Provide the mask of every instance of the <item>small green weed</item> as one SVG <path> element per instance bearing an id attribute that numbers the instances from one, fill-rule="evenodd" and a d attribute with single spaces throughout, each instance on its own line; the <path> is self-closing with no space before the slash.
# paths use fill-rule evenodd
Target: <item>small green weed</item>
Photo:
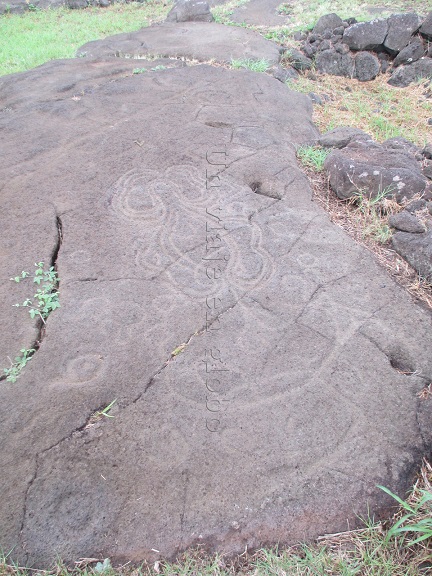
<path id="1" fill-rule="evenodd" d="M 145 73 L 149 70 L 145 68 L 136 68 L 133 70 L 133 74 L 140 74 Z"/>
<path id="2" fill-rule="evenodd" d="M 248 69 L 254 72 L 266 72 L 270 65 L 268 61 L 264 59 L 259 60 L 247 59 L 231 59 L 231 67 L 234 69 L 239 69 L 243 68 Z"/>
<path id="3" fill-rule="evenodd" d="M 33 282 L 40 286 L 34 296 L 34 300 L 27 299 L 21 304 L 15 304 L 16 307 L 28 307 L 30 316 L 33 320 L 38 315 L 44 323 L 51 312 L 60 307 L 58 288 L 58 278 L 57 273 L 52 265 L 48 270 L 44 270 L 44 262 L 40 262 L 35 265 L 36 269 L 34 275 Z M 29 273 L 23 271 L 20 276 L 12 278 L 13 281 L 18 282 L 28 277 Z"/>
<path id="4" fill-rule="evenodd" d="M 425 490 L 420 490 L 420 499 L 415 504 L 411 505 L 406 501 L 404 501 L 395 494 L 391 492 L 388 488 L 379 485 L 378 487 L 396 500 L 407 513 L 402 516 L 388 531 L 385 540 L 387 544 L 391 539 L 401 537 L 403 540 L 409 532 L 419 536 L 414 540 L 409 542 L 406 546 L 411 546 L 428 539 L 432 537 L 432 492 Z M 413 518 L 418 521 L 412 522 Z"/>
<path id="5" fill-rule="evenodd" d="M 296 151 L 297 156 L 300 161 L 305 167 L 313 169 L 314 171 L 319 172 L 323 170 L 325 160 L 331 151 L 332 150 L 324 148 L 317 146 L 299 146 Z"/>
<path id="6" fill-rule="evenodd" d="M 59 282 L 56 269 L 52 266 L 45 270 L 44 262 L 35 263 L 36 267 L 33 278 L 33 282 L 39 286 L 32 300 L 28 298 L 21 304 L 15 304 L 16 307 L 24 307 L 29 308 L 29 314 L 32 319 L 39 317 L 44 325 L 51 312 L 60 307 L 58 288 Z M 2 370 L 7 381 L 15 383 L 23 369 L 34 354 L 36 350 L 35 348 L 27 349 L 23 347 L 20 351 L 21 355 L 16 357 L 9 368 Z M 30 278 L 30 273 L 23 270 L 20 274 L 10 279 L 12 282 L 19 283 Z"/>
<path id="7" fill-rule="evenodd" d="M 276 27 L 272 29 L 268 29 L 268 31 L 263 34 L 266 39 L 273 41 L 282 45 L 286 43 L 290 39 L 292 35 L 292 31 L 289 27 Z"/>
<path id="8" fill-rule="evenodd" d="M 117 401 L 117 399 L 115 399 L 103 409 L 102 410 L 97 412 L 96 414 L 100 416 L 103 416 L 108 418 L 112 418 L 115 416 L 110 415 L 109 412 Z"/>
<path id="9" fill-rule="evenodd" d="M 24 348 L 20 350 L 21 355 L 14 358 L 14 362 L 11 361 L 11 368 L 5 368 L 3 371 L 7 381 L 13 383 L 15 383 L 21 372 L 28 362 L 32 357 L 36 350 L 34 349 L 26 349 Z"/>
<path id="10" fill-rule="evenodd" d="M 280 14 L 287 15 L 293 14 L 294 10 L 292 5 L 288 3 L 283 3 L 278 6 L 277 10 Z"/>
<path id="11" fill-rule="evenodd" d="M 114 418 L 114 416 L 108 413 L 110 412 L 110 411 L 113 407 L 117 400 L 118 399 L 115 399 L 103 409 L 95 412 L 90 418 L 89 424 L 92 425 L 98 422 L 104 418 L 102 417 L 109 418 Z"/>
<path id="12" fill-rule="evenodd" d="M 183 343 L 177 347 L 171 352 L 171 356 L 174 357 L 178 356 L 181 352 L 183 352 L 187 345 L 187 343 Z"/>
<path id="13" fill-rule="evenodd" d="M 388 214 L 397 210 L 397 205 L 395 201 L 388 198 L 394 190 L 394 186 L 389 186 L 379 191 L 375 197 L 368 197 L 363 190 L 356 191 L 353 200 L 356 204 L 363 218 L 363 236 L 369 236 L 381 244 L 387 243 L 392 235 L 391 230 L 387 223 L 387 218 Z"/>
<path id="14" fill-rule="evenodd" d="M 166 66 L 162 65 L 157 65 L 156 67 L 152 68 L 151 67 L 151 71 L 159 71 L 166 70 L 167 68 Z"/>

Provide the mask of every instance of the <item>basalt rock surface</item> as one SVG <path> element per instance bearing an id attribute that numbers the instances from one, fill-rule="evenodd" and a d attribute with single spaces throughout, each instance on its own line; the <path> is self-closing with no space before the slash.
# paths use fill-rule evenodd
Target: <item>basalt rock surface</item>
<path id="1" fill-rule="evenodd" d="M 112 563 L 169 557 L 198 542 L 226 554 L 269 543 L 302 541 L 355 526 L 359 516 L 387 514 L 394 501 L 375 487 L 380 483 L 403 496 L 424 456 L 430 457 L 432 444 L 431 400 L 420 400 L 417 393 L 432 380 L 431 317 L 375 263 L 370 254 L 330 221 L 321 207 L 313 202 L 308 182 L 296 163 L 296 147 L 318 138 L 309 100 L 268 75 L 204 65 L 188 66 L 178 60 L 146 61 L 145 55 L 225 58 L 264 49 L 277 65 L 277 48 L 250 32 L 228 28 L 219 52 L 210 52 L 220 28 L 212 24 L 192 23 L 157 41 L 169 25 L 86 45 L 87 57 L 50 63 L 28 72 L 0 78 L 0 127 L 2 131 L 0 237 L 0 360 L 5 368 L 18 351 L 39 341 L 39 348 L 16 383 L 0 381 L 1 494 L 0 509 L 0 546 L 21 563 L 47 568 L 58 556 L 69 562 L 83 558 L 111 558 Z M 42 260 L 58 268 L 61 307 L 53 312 L 44 327 L 15 305 L 34 292 L 31 282 L 11 283 L 10 278 Z M 110 418 L 94 416 L 115 400 Z M 91 58 L 89 54 L 109 54 L 106 59 Z M 115 57 L 126 52 L 142 59 Z"/>

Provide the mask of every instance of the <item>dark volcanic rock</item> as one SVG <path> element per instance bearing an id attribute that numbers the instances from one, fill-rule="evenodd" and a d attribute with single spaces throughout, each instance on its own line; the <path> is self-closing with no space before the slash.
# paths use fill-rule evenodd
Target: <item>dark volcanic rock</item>
<path id="1" fill-rule="evenodd" d="M 317 50 L 317 52 L 321 52 L 325 50 L 328 50 L 332 48 L 332 44 L 330 40 L 328 39 L 326 39 L 319 43 Z"/>
<path id="2" fill-rule="evenodd" d="M 428 162 L 428 163 L 424 165 L 422 171 L 425 176 L 430 180 L 432 180 L 432 162 Z"/>
<path id="3" fill-rule="evenodd" d="M 412 64 L 398 67 L 392 74 L 388 82 L 390 84 L 397 87 L 406 87 L 412 82 L 417 80 L 420 78 L 428 78 L 432 79 L 432 58 L 424 57 Z"/>
<path id="4" fill-rule="evenodd" d="M 389 68 L 391 64 L 391 60 L 390 56 L 386 53 L 382 52 L 377 54 L 377 56 L 380 62 L 381 73 L 386 73 Z"/>
<path id="5" fill-rule="evenodd" d="M 131 58 L 160 56 L 183 57 L 190 59 L 196 59 L 204 62 L 214 60 L 218 62 L 231 63 L 231 59 L 265 59 L 270 66 L 279 64 L 280 55 L 278 46 L 250 30 L 244 28 L 212 23 L 190 22 L 179 25 L 171 23 L 166 23 L 162 25 L 143 28 L 137 32 L 120 34 L 101 40 L 89 42 L 78 49 L 77 56 L 83 56 L 101 58 L 121 56 Z"/>
<path id="6" fill-rule="evenodd" d="M 343 41 L 353 50 L 369 50 L 374 49 L 382 45 L 387 34 L 388 28 L 388 24 L 386 19 L 376 19 L 369 22 L 359 22 L 345 29 L 343 37 Z"/>
<path id="7" fill-rule="evenodd" d="M 317 70 L 323 73 L 336 75 L 339 76 L 352 77 L 354 72 L 354 61 L 352 57 L 349 53 L 345 54 L 340 54 L 336 49 L 332 48 L 319 53 L 318 54 L 315 62 Z"/>
<path id="8" fill-rule="evenodd" d="M 404 258 L 405 258 L 418 273 L 422 277 L 431 282 L 432 280 L 432 229 L 422 234 L 414 234 L 406 232 L 398 232 L 393 235 L 391 239 L 393 248 Z"/>
<path id="9" fill-rule="evenodd" d="M 427 201 L 422 198 L 418 199 L 415 199 L 410 202 L 405 206 L 405 210 L 411 213 L 414 213 L 418 211 L 423 210 L 426 206 L 427 208 Z"/>
<path id="10" fill-rule="evenodd" d="M 341 54 L 349 54 L 350 52 L 350 51 L 347 45 L 341 42 L 337 42 L 339 43 L 334 44 L 334 48 L 336 51 L 337 52 Z"/>
<path id="11" fill-rule="evenodd" d="M 377 57 L 373 54 L 369 52 L 362 51 L 355 54 L 355 69 L 354 76 L 360 81 L 368 81 L 372 80 L 379 74 L 381 67 L 380 63 Z"/>
<path id="12" fill-rule="evenodd" d="M 427 181 L 420 171 L 419 165 L 412 154 L 397 150 L 390 150 L 376 143 L 365 141 L 350 142 L 344 149 L 333 151 L 326 159 L 325 166 L 330 178 L 330 185 L 339 198 L 345 199 L 354 196 L 360 190 L 368 197 L 374 197 L 384 190 L 388 190 L 388 196 L 395 196 L 399 202 L 404 198 L 410 199 L 416 194 L 422 194 L 425 190 Z"/>
<path id="13" fill-rule="evenodd" d="M 333 35 L 338 36 L 343 36 L 343 34 L 345 29 L 346 28 L 342 25 L 333 29 Z"/>
<path id="14" fill-rule="evenodd" d="M 297 31 L 299 32 L 294 33 L 293 38 L 294 40 L 299 41 L 304 41 L 307 39 L 307 35 L 305 32 Z"/>
<path id="15" fill-rule="evenodd" d="M 305 42 L 305 43 L 303 46 L 303 51 L 305 55 L 309 58 L 313 58 L 317 51 L 317 48 L 315 44 L 311 44 L 310 42 Z"/>
<path id="16" fill-rule="evenodd" d="M 432 144 L 428 143 L 429 144 L 426 144 L 422 152 L 424 157 L 428 159 L 432 159 Z"/>
<path id="17" fill-rule="evenodd" d="M 355 139 L 370 140 L 370 136 L 362 130 L 351 127 L 338 127 L 321 135 L 318 141 L 319 145 L 325 147 L 343 148 L 350 142 Z"/>
<path id="18" fill-rule="evenodd" d="M 294 48 L 289 48 L 286 53 L 292 66 L 297 70 L 304 70 L 312 68 L 312 60 L 303 54 L 301 51 Z"/>
<path id="19" fill-rule="evenodd" d="M 414 38 L 412 42 L 407 46 L 401 50 L 394 60 L 393 65 L 396 67 L 402 64 L 409 64 L 418 60 L 425 54 L 425 47 L 423 41 L 419 38 Z"/>
<path id="20" fill-rule="evenodd" d="M 386 140 L 382 143 L 383 148 L 389 150 L 405 152 L 406 154 L 410 155 L 418 160 L 421 160 L 421 150 L 414 144 L 410 141 L 402 137 L 393 137 Z"/>
<path id="21" fill-rule="evenodd" d="M 406 210 L 404 210 L 399 213 L 390 216 L 388 221 L 390 226 L 400 231 L 408 232 L 413 233 L 423 233 L 426 231 L 424 225 L 413 214 Z"/>
<path id="22" fill-rule="evenodd" d="M 168 22 L 189 22 L 193 21 L 208 22 L 212 22 L 214 18 L 210 10 L 209 4 L 204 0 L 176 0 L 175 4 L 168 14 L 166 20 Z"/>
<path id="23" fill-rule="evenodd" d="M 210 549 L 232 554 L 265 543 L 294 542 L 355 525 L 359 514 L 385 515 L 394 502 L 375 487 L 381 483 L 402 496 L 411 485 L 415 471 L 432 447 L 430 401 L 420 413 L 417 394 L 432 376 L 431 319 L 375 262 L 369 253 L 331 222 L 316 202 L 294 155 L 298 146 L 317 139 L 309 100 L 268 75 L 204 65 L 159 69 L 154 61 L 119 58 L 103 60 L 80 58 L 49 63 L 25 73 L 0 78 L 0 129 L 2 133 L 0 219 L 0 350 L 1 368 L 23 347 L 30 347 L 42 334 L 27 312 L 12 305 L 33 294 L 32 282 L 16 284 L 8 279 L 42 259 L 56 264 L 60 280 L 60 308 L 49 317 L 40 348 L 15 384 L 0 381 L 1 472 L 0 477 L 0 547 L 33 567 L 49 567 L 58 556 L 71 563 L 80 558 L 110 558 L 113 563 L 172 557 L 190 545 L 205 544 Z M 187 26 L 176 24 L 178 46 L 172 39 L 164 53 L 197 53 L 206 58 L 221 31 L 217 25 L 193 23 Z M 218 55 L 252 53 L 255 35 L 236 29 Z M 111 416 L 94 423 L 90 416 L 116 399 Z M 124 36 L 102 43 L 115 53 L 124 50 Z M 150 43 L 154 36 L 137 34 L 130 41 Z M 209 40 L 196 46 L 196 29 Z M 166 25 L 156 27 L 163 47 Z M 185 46 L 188 35 L 195 46 Z M 397 369 L 413 372 L 409 378 Z"/>
<path id="24" fill-rule="evenodd" d="M 396 54 L 406 47 L 410 41 L 412 35 L 419 29 L 421 22 L 420 17 L 414 13 L 406 13 L 402 14 L 397 14 L 391 15 L 388 19 L 388 32 L 384 42 L 384 47 L 392 54 Z"/>
<path id="25" fill-rule="evenodd" d="M 431 10 L 423 22 L 420 28 L 420 33 L 430 40 L 432 40 L 432 12 Z"/>
<path id="26" fill-rule="evenodd" d="M 82 9 L 86 8 L 90 5 L 89 4 L 88 0 L 66 0 L 66 6 L 71 9 Z"/>
<path id="27" fill-rule="evenodd" d="M 0 4 L 0 14 L 19 14 L 24 12 L 28 10 L 28 3 L 24 0 L 10 0 L 9 2 L 1 1 Z"/>
<path id="28" fill-rule="evenodd" d="M 331 13 L 320 17 L 313 29 L 313 34 L 321 34 L 327 31 L 332 32 L 336 28 L 342 26 L 343 22 L 341 18 L 337 14 Z"/>
<path id="29" fill-rule="evenodd" d="M 271 68 L 266 71 L 269 73 L 275 78 L 281 82 L 284 82 L 297 79 L 299 77 L 299 73 L 292 67 L 283 67 L 278 65 Z"/>
<path id="30" fill-rule="evenodd" d="M 308 96 L 312 102 L 314 104 L 322 106 L 323 105 L 323 101 L 321 97 L 315 93 L 314 92 L 310 92 L 309 94 L 308 92 Z"/>

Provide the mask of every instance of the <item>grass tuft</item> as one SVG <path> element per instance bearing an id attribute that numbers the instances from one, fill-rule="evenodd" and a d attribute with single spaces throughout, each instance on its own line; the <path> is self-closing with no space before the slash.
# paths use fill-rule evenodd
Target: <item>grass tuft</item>
<path id="1" fill-rule="evenodd" d="M 231 59 L 231 68 L 236 69 L 240 69 L 242 68 L 250 70 L 254 72 L 266 72 L 270 65 L 268 61 L 264 59 L 257 60 L 251 59 Z"/>
<path id="2" fill-rule="evenodd" d="M 402 207 L 397 204 L 395 200 L 390 200 L 389 197 L 394 192 L 394 187 L 390 186 L 382 190 L 375 197 L 369 197 L 365 191 L 358 189 L 351 200 L 356 205 L 358 210 L 363 217 L 363 236 L 369 236 L 379 244 L 386 244 L 392 236 L 392 232 L 387 222 L 388 216 L 399 211 Z"/>
<path id="3" fill-rule="evenodd" d="M 332 149 L 324 148 L 317 146 L 301 146 L 297 148 L 296 154 L 302 165 L 315 171 L 319 172 L 323 170 L 325 160 L 330 153 Z"/>

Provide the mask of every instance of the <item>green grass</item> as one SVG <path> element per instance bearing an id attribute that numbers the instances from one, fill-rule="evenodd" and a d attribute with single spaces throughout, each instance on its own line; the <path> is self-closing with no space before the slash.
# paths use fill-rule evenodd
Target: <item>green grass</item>
<path id="1" fill-rule="evenodd" d="M 211 10 L 216 23 L 230 24 L 239 25 L 232 22 L 230 18 L 236 8 L 248 3 L 249 0 L 229 0 L 222 4 L 213 7 Z"/>
<path id="2" fill-rule="evenodd" d="M 251 59 L 231 59 L 231 67 L 234 69 L 240 69 L 244 68 L 256 72 L 264 72 L 268 69 L 270 65 L 268 61 L 264 59 L 257 60 Z"/>
<path id="3" fill-rule="evenodd" d="M 326 157 L 331 153 L 331 149 L 324 148 L 317 146 L 299 146 L 296 152 L 297 156 L 300 161 L 305 167 L 310 168 L 315 171 L 319 172 L 323 170 Z"/>
<path id="4" fill-rule="evenodd" d="M 162 19 L 170 9 L 171 2 L 165 3 L 161 0 L 148 0 L 142 3 L 114 4 L 107 8 L 88 8 L 84 10 L 71 10 L 64 8 L 31 11 L 21 15 L 12 15 L 8 14 L 0 16 L 0 75 L 22 71 L 32 68 L 52 59 L 67 58 L 74 57 L 78 47 L 87 42 L 117 33 L 133 31 L 149 25 L 152 21 Z"/>

